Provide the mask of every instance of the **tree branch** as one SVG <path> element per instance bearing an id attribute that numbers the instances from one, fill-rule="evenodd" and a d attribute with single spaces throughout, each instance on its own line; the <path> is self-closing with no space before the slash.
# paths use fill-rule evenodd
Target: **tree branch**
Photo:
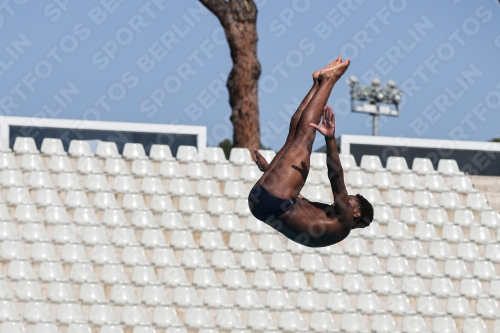
<path id="1" fill-rule="evenodd" d="M 228 3 L 224 0 L 199 0 L 202 4 L 218 18 L 222 25 L 229 12 L 230 9 Z"/>
<path id="2" fill-rule="evenodd" d="M 257 6 L 253 0 L 228 0 L 230 1 L 222 0 L 199 0 L 202 4 L 214 14 L 220 21 L 222 25 L 227 29 L 226 25 L 231 23 L 227 20 L 230 18 L 235 21 L 242 22 L 247 21 L 256 22 L 257 12 Z"/>
<path id="3" fill-rule="evenodd" d="M 241 22 L 246 21 L 250 21 L 255 22 L 257 15 L 257 7 L 254 1 L 250 0 L 230 0 L 229 5 L 231 8 L 231 13 L 233 14 L 233 18 L 237 21 Z"/>

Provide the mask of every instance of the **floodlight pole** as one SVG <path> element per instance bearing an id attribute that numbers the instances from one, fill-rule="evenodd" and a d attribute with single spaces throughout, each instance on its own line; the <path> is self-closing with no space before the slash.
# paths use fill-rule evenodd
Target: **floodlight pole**
<path id="1" fill-rule="evenodd" d="M 378 136 L 379 128 L 379 115 L 377 114 L 373 114 L 373 136 Z"/>
<path id="2" fill-rule="evenodd" d="M 378 115 L 379 108 L 377 104 L 373 102 L 371 104 L 375 105 L 376 109 L 376 113 L 373 114 L 373 125 L 372 123 L 373 129 L 373 136 L 378 136 L 379 130 L 379 113 Z"/>

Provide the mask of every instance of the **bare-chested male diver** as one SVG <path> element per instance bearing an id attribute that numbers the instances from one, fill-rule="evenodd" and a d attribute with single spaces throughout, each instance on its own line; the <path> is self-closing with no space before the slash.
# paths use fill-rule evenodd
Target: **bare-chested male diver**
<path id="1" fill-rule="evenodd" d="M 349 67 L 350 62 L 339 57 L 321 71 L 316 71 L 313 75 L 313 86 L 291 119 L 289 133 L 285 143 L 270 164 L 255 149 L 256 163 L 264 173 L 251 190 L 248 200 L 250 210 L 256 218 L 268 224 L 292 240 L 310 247 L 319 247 L 331 245 L 345 239 L 352 229 L 367 227 L 373 219 L 373 206 L 361 195 L 348 195 L 344 181 L 344 176 L 335 139 L 335 117 L 330 106 L 325 106 L 335 84 Z M 326 139 L 328 175 L 334 198 L 333 205 L 309 201 L 299 194 L 304 185 L 309 172 L 312 147 L 317 129 Z M 322 117 L 322 124 L 318 126 Z"/>

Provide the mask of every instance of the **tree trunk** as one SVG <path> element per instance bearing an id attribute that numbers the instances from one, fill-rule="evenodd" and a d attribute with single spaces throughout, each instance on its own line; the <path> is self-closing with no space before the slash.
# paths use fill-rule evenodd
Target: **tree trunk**
<path id="1" fill-rule="evenodd" d="M 227 86 L 229 93 L 229 101 L 232 111 L 230 119 L 233 125 L 233 147 L 246 147 L 251 149 L 260 147 L 259 113 L 258 102 L 258 81 L 261 71 L 261 67 L 257 57 L 257 44 L 258 38 L 256 28 L 257 8 L 253 0 L 200 0 L 219 20 L 224 29 L 230 49 L 233 62 L 233 67 L 228 77 Z"/>

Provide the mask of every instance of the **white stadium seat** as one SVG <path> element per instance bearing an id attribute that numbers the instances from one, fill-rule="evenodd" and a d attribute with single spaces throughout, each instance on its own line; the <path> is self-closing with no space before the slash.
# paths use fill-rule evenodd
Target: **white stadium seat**
<path id="1" fill-rule="evenodd" d="M 255 162 L 252 158 L 253 154 L 251 154 L 249 149 L 245 148 L 232 148 L 230 154 L 229 161 L 232 163 L 237 165 L 252 164 Z"/>
<path id="2" fill-rule="evenodd" d="M 164 287 L 161 285 L 148 285 L 144 287 L 142 295 L 142 302 L 147 306 L 158 306 L 171 304 L 167 297 Z"/>
<path id="3" fill-rule="evenodd" d="M 350 333 L 353 332 L 369 332 L 367 325 L 362 315 L 357 313 L 346 313 L 342 315 L 342 319 L 340 327 L 342 331 Z"/>
<path id="4" fill-rule="evenodd" d="M 204 299 L 203 303 L 207 306 L 211 308 L 223 308 L 227 307 L 232 306 L 232 304 L 226 291 L 224 288 L 216 287 L 211 286 L 207 288 L 205 292 Z"/>
<path id="5" fill-rule="evenodd" d="M 418 297 L 416 309 L 418 313 L 420 313 L 425 316 L 437 316 L 444 315 L 444 311 L 442 310 L 439 302 L 436 296 L 422 296 Z"/>
<path id="6" fill-rule="evenodd" d="M 66 156 L 52 155 L 49 161 L 49 170 L 53 172 L 59 173 L 60 172 L 73 172 L 74 170 L 68 157 Z"/>
<path id="7" fill-rule="evenodd" d="M 178 196 L 188 195 L 192 195 L 193 191 L 190 183 L 188 179 L 186 178 L 175 178 L 170 180 L 169 192 L 173 195 Z"/>
<path id="8" fill-rule="evenodd" d="M 400 175 L 399 186 L 404 189 L 407 190 L 418 190 L 423 189 L 420 182 L 418 175 L 416 173 L 407 171 L 409 172 L 404 172 Z"/>
<path id="9" fill-rule="evenodd" d="M 216 325 L 222 329 L 228 329 L 226 330 L 243 328 L 244 326 L 239 312 L 235 309 L 229 309 L 219 309 L 216 320 Z"/>
<path id="10" fill-rule="evenodd" d="M 274 271 L 267 269 L 257 269 L 254 276 L 253 281 L 253 286 L 258 289 L 262 290 L 275 289 L 278 287 L 278 281 L 274 272 Z"/>
<path id="11" fill-rule="evenodd" d="M 113 309 L 111 305 L 103 304 L 93 304 L 90 309 L 88 320 L 91 324 L 98 326 L 102 326 L 108 324 L 113 324 L 117 323 L 114 314 Z"/>
<path id="12" fill-rule="evenodd" d="M 37 223 L 41 222 L 41 218 L 38 211 L 36 206 L 32 204 L 18 204 L 16 207 L 13 218 L 19 223 Z"/>
<path id="13" fill-rule="evenodd" d="M 82 303 L 87 304 L 94 304 L 107 303 L 108 301 L 106 298 L 102 285 L 98 283 L 83 283 L 81 286 L 79 298 Z"/>
<path id="14" fill-rule="evenodd" d="M 141 194 L 131 193 L 125 193 L 122 199 L 122 208 L 126 210 L 132 211 L 137 210 L 146 210 L 147 206 L 145 205 L 143 196 Z"/>
<path id="15" fill-rule="evenodd" d="M 445 175 L 451 175 L 449 176 L 455 175 L 459 175 L 463 173 L 460 171 L 457 163 L 456 160 L 450 159 L 440 159 L 438 163 L 438 172 Z"/>
<path id="16" fill-rule="evenodd" d="M 313 312 L 311 315 L 310 325 L 309 325 L 311 329 L 315 332 L 336 332 L 336 326 L 332 317 L 330 313 L 326 312 Z"/>
<path id="17" fill-rule="evenodd" d="M 412 166 L 412 170 L 417 173 L 423 175 L 435 172 L 435 170 L 430 159 L 426 158 L 414 158 Z"/>
<path id="18" fill-rule="evenodd" d="M 124 214 L 123 210 L 122 210 L 118 208 L 109 208 L 104 211 L 102 219 L 102 223 L 107 226 L 109 227 L 113 227 L 127 225 L 128 223 Z"/>
<path id="19" fill-rule="evenodd" d="M 473 185 L 469 176 L 454 176 L 452 182 L 452 189 L 455 191 L 459 193 L 466 193 L 475 192 L 476 190 Z"/>
<path id="20" fill-rule="evenodd" d="M 386 198 L 386 202 L 391 206 L 400 207 L 405 205 L 408 204 L 408 199 L 405 191 L 401 189 L 389 189 Z"/>
<path id="21" fill-rule="evenodd" d="M 328 293 L 326 304 L 327 309 L 335 313 L 338 313 L 351 312 L 354 310 L 351 305 L 349 296 L 345 292 L 341 292 L 339 291 L 337 292 L 332 292 Z"/>
<path id="22" fill-rule="evenodd" d="M 214 270 L 210 268 L 197 267 L 194 271 L 193 278 L 193 284 L 198 287 L 201 288 L 216 287 L 221 285 L 218 281 Z"/>
<path id="23" fill-rule="evenodd" d="M 43 301 L 44 297 L 43 296 L 39 285 L 37 281 L 18 281 L 15 293 L 16 298 L 20 301 Z"/>
<path id="24" fill-rule="evenodd" d="M 343 168 L 345 168 L 345 170 L 356 169 L 358 168 L 354 156 L 351 154 L 339 154 L 339 158 L 341 162 Z M 321 156 L 324 158 L 322 159 L 326 161 L 326 154 L 325 154 Z"/>
<path id="25" fill-rule="evenodd" d="M 207 147 L 205 150 L 204 157 L 204 161 L 207 163 L 212 164 L 223 163 L 227 163 L 227 160 L 224 153 L 223 149 L 220 147 Z"/>
<path id="26" fill-rule="evenodd" d="M 393 242 L 389 239 L 381 238 L 383 239 L 375 239 L 373 243 L 373 254 L 378 256 L 381 257 L 388 257 L 393 256 L 396 252 Z"/>
<path id="27" fill-rule="evenodd" d="M 435 207 L 436 205 L 433 194 L 430 191 L 426 190 L 416 190 L 414 194 L 413 200 L 413 204 L 418 207 L 421 208 L 426 208 Z"/>
<path id="28" fill-rule="evenodd" d="M 257 165 L 253 165 L 247 164 L 248 165 L 243 165 L 241 171 L 241 179 L 246 182 L 253 183 L 254 183 L 261 177 L 263 173 L 258 169 Z"/>
<path id="29" fill-rule="evenodd" d="M 413 333 L 424 332 L 428 332 L 427 326 L 425 322 L 423 317 L 419 315 L 410 315 L 404 317 L 403 320 L 402 328 L 404 333 Z"/>
<path id="30" fill-rule="evenodd" d="M 183 174 L 177 161 L 169 160 L 163 160 L 160 165 L 159 174 L 163 177 L 168 178 L 172 178 L 183 177 Z"/>
<path id="31" fill-rule="evenodd" d="M 225 270 L 223 278 L 223 283 L 227 288 L 241 290 L 247 290 L 250 286 L 247 280 L 245 273 L 242 269 L 236 268 L 230 268 Z"/>
<path id="32" fill-rule="evenodd" d="M 60 172 L 58 178 L 57 183 L 57 187 L 61 190 L 79 190 L 83 189 L 83 187 L 80 182 L 78 174 L 73 172 Z"/>
<path id="33" fill-rule="evenodd" d="M 479 252 L 479 250 L 476 244 L 471 242 L 460 242 L 458 245 L 457 253 L 457 257 L 466 261 L 473 261 L 479 259 L 481 256 Z"/>
<path id="34" fill-rule="evenodd" d="M 18 170 L 6 169 L 1 172 L 0 180 L 0 184 L 4 187 L 20 187 L 24 186 L 23 173 Z"/>
<path id="35" fill-rule="evenodd" d="M 476 225 L 472 225 L 470 228 L 469 238 L 470 240 L 480 244 L 486 244 L 491 242 L 492 240 L 491 234 L 488 228 L 484 226 Z"/>
<path id="36" fill-rule="evenodd" d="M 368 183 L 368 179 L 364 171 L 360 170 L 352 170 L 347 172 L 346 183 L 348 185 L 349 185 L 353 187 L 363 187 L 367 185 Z"/>
<path id="37" fill-rule="evenodd" d="M 450 278 L 444 277 L 436 277 L 432 279 L 431 283 L 430 292 L 435 295 L 441 297 L 459 296 L 458 295 L 456 291 Z"/>
<path id="38" fill-rule="evenodd" d="M 405 158 L 396 156 L 391 156 L 387 158 L 386 167 L 386 169 L 394 173 L 402 173 L 408 170 L 408 166 Z"/>
<path id="39" fill-rule="evenodd" d="M 198 161 L 198 152 L 197 148 L 193 146 L 188 146 L 182 145 L 178 147 L 178 148 L 176 157 L 178 161 L 186 163 L 193 161 Z"/>
<path id="40" fill-rule="evenodd" d="M 463 333 L 488 333 L 487 328 L 485 323 L 483 319 L 478 317 L 474 317 L 476 318 L 466 318 L 463 325 Z M 495 333 L 495 328 L 494 331 Z"/>
<path id="41" fill-rule="evenodd" d="M 37 154 L 38 152 L 34 139 L 30 137 L 16 137 L 15 142 L 14 140 L 13 150 L 18 154 Z"/>
<path id="42" fill-rule="evenodd" d="M 0 222 L 0 239 L 1 241 L 8 240 L 14 240 L 18 238 L 18 237 L 15 224 L 12 222 L 3 221 L 5 222 Z"/>
<path id="43" fill-rule="evenodd" d="M 96 156 L 107 159 L 110 158 L 121 158 L 121 157 L 118 151 L 116 143 L 114 142 L 99 141 L 97 145 L 96 152 Z"/>
<path id="44" fill-rule="evenodd" d="M 372 290 L 378 294 L 386 295 L 398 292 L 401 290 L 397 288 L 396 283 L 393 277 L 389 275 L 385 274 L 382 275 L 375 275 L 373 279 L 373 281 Z"/>
<path id="45" fill-rule="evenodd" d="M 229 198 L 247 198 L 248 196 L 248 192 L 245 187 L 242 181 L 233 181 L 229 180 L 231 181 L 226 181 L 224 189 L 224 196 L 228 197 Z"/>
<path id="46" fill-rule="evenodd" d="M 34 171 L 30 173 L 29 181 L 28 182 L 28 186 L 32 188 L 52 188 L 54 187 L 52 183 L 51 177 L 49 173 L 44 171 Z"/>
<path id="47" fill-rule="evenodd" d="M 133 143 L 127 142 L 129 143 L 125 143 L 123 150 L 123 157 L 127 159 L 133 160 L 138 159 L 147 159 L 143 145 L 139 143 Z"/>
<path id="48" fill-rule="evenodd" d="M 221 181 L 232 180 L 236 179 L 236 177 L 234 169 L 232 164 L 228 163 L 219 163 L 215 165 L 213 173 L 213 177 L 218 180 Z"/>
<path id="49" fill-rule="evenodd" d="M 482 297 L 485 295 L 481 282 L 477 279 L 463 279 L 460 284 L 460 294 L 472 299 Z M 490 287 L 491 289 L 491 284 Z"/>
<path id="50" fill-rule="evenodd" d="M 97 278 L 94 272 L 92 264 L 86 262 L 81 263 L 74 263 L 72 266 L 69 278 L 71 281 L 77 283 L 96 282 Z M 105 267 L 103 267 L 102 280 L 106 282 L 111 282 L 105 279 L 108 275 L 108 269 Z"/>
<path id="51" fill-rule="evenodd" d="M 31 204 L 32 202 L 31 197 L 29 193 L 28 188 L 24 187 L 10 187 L 8 191 L 7 198 L 6 202 L 12 205 L 27 204 Z"/>
<path id="52" fill-rule="evenodd" d="M 283 280 L 283 287 L 290 290 L 298 290 L 309 289 L 304 273 L 299 271 L 293 270 L 289 270 L 285 272 Z M 315 280 L 321 281 L 321 279 L 315 276 Z M 325 274 L 325 272 L 321 273 Z"/>
<path id="53" fill-rule="evenodd" d="M 110 157 L 112 158 L 106 158 L 106 160 L 104 166 L 104 172 L 109 175 L 125 175 L 130 173 L 126 164 L 125 160 L 124 160 L 120 158 L 116 158 Z"/>
<path id="54" fill-rule="evenodd" d="M 364 170 L 372 172 L 375 172 L 380 170 L 383 169 L 380 158 L 378 156 L 374 155 L 363 155 L 361 159 L 360 167 Z"/>
<path id="55" fill-rule="evenodd" d="M 444 191 L 448 189 L 443 178 L 440 174 L 426 174 L 424 184 L 425 188 L 431 191 L 440 192 Z"/>
<path id="56" fill-rule="evenodd" d="M 394 320 L 392 316 L 385 314 L 382 314 L 378 315 L 374 315 L 372 319 L 372 325 L 371 327 L 373 332 L 380 333 L 385 333 L 394 332 L 397 330 L 395 321 Z"/>
<path id="57" fill-rule="evenodd" d="M 486 198 L 483 194 L 477 193 L 468 193 L 466 199 L 466 206 L 470 209 L 474 210 L 479 211 L 485 210 L 489 208 Z"/>
<path id="58" fill-rule="evenodd" d="M 59 262 L 42 262 L 40 265 L 39 274 L 38 274 L 40 281 L 44 282 L 65 281 L 66 281 L 66 278 L 63 271 L 62 266 Z"/>
<path id="59" fill-rule="evenodd" d="M 88 141 L 78 140 L 72 140 L 70 143 L 68 151 L 69 154 L 75 157 L 89 156 L 93 156 L 94 155 L 92 152 Z"/>
<path id="60" fill-rule="evenodd" d="M 53 138 L 44 138 L 42 142 L 41 149 L 41 153 L 47 155 L 66 155 L 66 151 L 65 153 L 62 143 L 63 142 L 59 139 Z"/>
<path id="61" fill-rule="evenodd" d="M 176 209 L 173 204 L 170 196 L 166 195 L 164 195 L 154 194 L 151 199 L 151 205 L 150 207 L 152 211 L 156 213 L 170 212 L 174 212 L 177 210 Z"/>
<path id="62" fill-rule="evenodd" d="M 447 332 L 454 333 L 458 333 L 458 330 L 455 323 L 453 319 L 449 317 L 440 316 L 435 318 L 433 324 L 433 333 L 449 333 Z"/>
<path id="63" fill-rule="evenodd" d="M 335 273 L 343 274 L 348 273 L 354 273 L 355 271 L 352 265 L 352 263 L 348 255 L 342 254 L 333 254 L 330 256 L 329 263 L 329 270 L 330 270 Z"/>
<path id="64" fill-rule="evenodd" d="M 174 160 L 173 156 L 172 155 L 170 147 L 168 145 L 154 144 L 150 147 L 150 151 L 149 156 L 151 160 L 158 161 L 169 161 Z"/>
<path id="65" fill-rule="evenodd" d="M 424 252 L 422 245 L 418 240 L 412 239 L 406 239 L 408 240 L 403 240 L 401 246 L 401 254 L 407 258 L 416 258 L 425 257 L 426 255 Z"/>
<path id="66" fill-rule="evenodd" d="M 427 212 L 427 221 L 435 225 L 443 225 L 449 223 L 448 215 L 447 215 L 446 211 L 442 208 L 429 208 Z"/>
<path id="67" fill-rule="evenodd" d="M 198 195 L 201 197 L 219 197 L 222 195 L 219 189 L 219 186 L 215 180 L 211 179 L 200 179 L 198 181 L 196 193 Z"/>
<path id="68" fill-rule="evenodd" d="M 497 212 L 493 210 L 485 210 L 481 212 L 481 215 L 479 223 L 482 225 L 486 226 L 489 228 L 496 228 L 500 227 L 500 214 Z"/>
<path id="69" fill-rule="evenodd" d="M 393 178 L 391 173 L 387 171 L 379 171 L 374 174 L 374 180 L 373 185 L 378 188 L 381 189 L 386 189 L 393 188 L 396 186 Z"/>
<path id="70" fill-rule="evenodd" d="M 141 192 L 145 193 L 146 194 L 164 194 L 167 192 L 164 188 L 163 183 L 160 177 L 152 176 L 147 176 L 142 179 L 141 188 Z"/>
<path id="71" fill-rule="evenodd" d="M 75 303 L 62 303 L 58 306 L 56 318 L 57 322 L 62 324 L 66 324 L 85 323 L 86 321 L 83 315 L 81 307 Z"/>
<path id="72" fill-rule="evenodd" d="M 77 166 L 76 168 L 79 173 L 83 174 L 98 173 L 102 173 L 102 171 L 96 158 L 92 157 L 84 156 L 82 156 L 78 158 Z"/>
<path id="73" fill-rule="evenodd" d="M 163 306 L 155 307 L 153 315 L 152 323 L 157 326 L 164 328 L 173 327 L 181 325 L 178 315 L 174 307 L 169 306 L 167 307 Z"/>
<path id="74" fill-rule="evenodd" d="M 271 329 L 275 327 L 270 313 L 266 310 L 250 310 L 248 317 L 248 326 L 252 329 L 261 331 L 265 329 Z"/>
<path id="75" fill-rule="evenodd" d="M 347 292 L 353 294 L 357 294 L 365 292 L 368 292 L 368 290 L 365 279 L 364 278 L 361 274 L 355 273 L 353 274 L 345 274 L 343 283 L 342 288 Z"/>
<path id="76" fill-rule="evenodd" d="M 303 319 L 299 311 L 288 310 L 290 311 L 282 311 L 280 314 L 279 323 L 279 327 L 286 331 L 301 332 L 306 332 L 308 331 L 304 323 Z"/>
<path id="77" fill-rule="evenodd" d="M 0 152 L 0 169 L 18 169 L 18 167 L 15 159 L 13 154 L 9 152 Z"/>

